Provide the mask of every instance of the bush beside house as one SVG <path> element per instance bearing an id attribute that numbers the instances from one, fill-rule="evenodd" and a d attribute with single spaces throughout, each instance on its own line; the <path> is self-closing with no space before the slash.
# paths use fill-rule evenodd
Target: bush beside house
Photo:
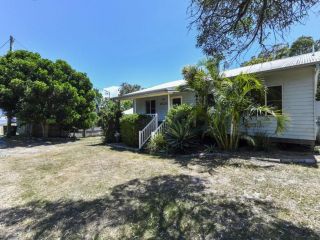
<path id="1" fill-rule="evenodd" d="M 124 143 L 129 146 L 136 147 L 140 146 L 139 145 L 139 131 L 143 129 L 151 120 L 151 117 L 147 115 L 131 114 L 129 115 L 124 115 L 120 120 L 120 135 L 123 143 Z"/>
<path id="2" fill-rule="evenodd" d="M 120 119 L 122 115 L 122 112 L 120 107 L 118 103 L 109 100 L 101 110 L 99 114 L 100 116 L 99 125 L 102 127 L 104 136 L 104 140 L 107 144 L 108 143 L 116 142 L 116 133 L 120 133 Z"/>

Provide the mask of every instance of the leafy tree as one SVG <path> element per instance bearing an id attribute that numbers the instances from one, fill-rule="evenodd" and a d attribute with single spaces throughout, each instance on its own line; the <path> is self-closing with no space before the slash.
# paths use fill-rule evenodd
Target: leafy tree
<path id="1" fill-rule="evenodd" d="M 102 128 L 104 133 L 104 141 L 108 143 L 117 141 L 115 135 L 117 132 L 120 133 L 120 119 L 122 116 L 122 112 L 120 108 L 120 104 L 111 100 L 106 100 L 104 104 L 99 113 L 99 124 Z"/>
<path id="2" fill-rule="evenodd" d="M 87 128 L 93 125 L 96 117 L 94 100 L 96 96 L 89 79 L 84 73 L 80 73 L 71 68 L 65 61 L 59 60 L 55 62 L 43 58 L 38 54 L 20 50 L 9 53 L 0 59 L 0 105 L 9 117 L 18 116 L 21 121 L 34 124 L 40 124 L 42 127 L 43 136 L 47 136 L 48 124 L 57 124 L 62 128 L 68 130 L 72 128 Z"/>
<path id="3" fill-rule="evenodd" d="M 292 43 L 290 50 L 290 56 L 294 56 L 302 54 L 311 52 L 312 50 L 312 48 L 315 43 L 315 42 L 312 37 L 308 36 L 302 36 L 297 39 L 297 40 Z"/>
<path id="4" fill-rule="evenodd" d="M 7 136 L 10 137 L 11 135 L 11 124 L 12 118 L 16 116 L 20 109 L 21 103 L 24 93 L 25 82 L 28 80 L 33 79 L 37 77 L 38 63 L 40 59 L 40 55 L 38 54 L 25 51 L 17 51 L 11 52 L 0 58 L 0 107 L 5 113 L 7 117 L 8 122 L 7 127 L 8 127 Z"/>
<path id="5" fill-rule="evenodd" d="M 141 90 L 141 86 L 136 84 L 122 83 L 120 86 L 119 92 L 119 96 L 122 96 L 126 94 L 140 90 Z"/>
<path id="6" fill-rule="evenodd" d="M 306 18 L 309 12 L 318 2 L 317 0 L 295 0 L 289 1 L 267 0 L 243 0 L 239 1 L 231 0 L 191 0 L 191 4 L 189 8 L 190 15 L 192 19 L 189 27 L 195 26 L 199 33 L 197 37 L 197 46 L 202 48 L 207 55 L 215 56 L 219 56 L 227 54 L 238 55 L 247 49 L 255 42 L 263 46 L 268 37 L 272 34 L 276 37 L 284 38 L 284 34 L 295 24 L 300 22 Z"/>
<path id="7" fill-rule="evenodd" d="M 250 60 L 245 62 L 240 65 L 243 66 L 247 66 L 251 65 L 265 62 L 278 59 L 285 58 L 290 56 L 294 56 L 311 52 L 314 45 L 316 51 L 320 50 L 320 40 L 314 41 L 313 37 L 307 36 L 301 36 L 293 42 L 291 46 L 289 48 L 289 44 L 276 44 L 272 46 L 270 50 L 264 50 L 259 53 L 257 57 L 253 56 Z"/>
<path id="8" fill-rule="evenodd" d="M 122 96 L 126 94 L 141 90 L 142 89 L 141 86 L 136 84 L 122 83 L 120 86 L 119 92 L 119 96 Z M 121 109 L 124 111 L 129 109 L 133 107 L 133 102 L 130 100 L 125 100 L 121 101 Z"/>

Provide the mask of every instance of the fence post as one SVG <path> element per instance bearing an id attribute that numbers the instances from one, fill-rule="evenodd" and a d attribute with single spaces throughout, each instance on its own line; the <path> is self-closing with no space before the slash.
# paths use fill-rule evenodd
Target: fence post
<path id="1" fill-rule="evenodd" d="M 141 142 L 142 142 L 141 136 L 141 132 L 143 131 L 139 131 L 139 149 L 141 149 L 141 144 L 142 146 Z"/>

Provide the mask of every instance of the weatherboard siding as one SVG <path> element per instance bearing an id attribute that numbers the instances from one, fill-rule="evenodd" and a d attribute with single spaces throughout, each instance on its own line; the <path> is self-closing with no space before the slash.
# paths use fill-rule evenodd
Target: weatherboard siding
<path id="1" fill-rule="evenodd" d="M 275 135 L 276 124 L 275 120 L 270 117 L 267 121 L 265 117 L 261 117 L 250 120 L 247 126 L 242 126 L 242 130 L 252 135 L 258 132 L 267 134 L 272 137 L 300 140 L 315 140 L 315 122 L 316 116 L 320 116 L 320 112 L 315 114 L 314 102 L 314 81 L 315 71 L 314 67 L 306 67 L 302 68 L 289 69 L 270 73 L 266 73 L 260 76 L 263 79 L 266 86 L 282 86 L 282 100 L 283 112 L 289 116 L 290 120 L 288 124 L 287 129 L 282 135 Z M 142 98 L 136 99 L 136 113 L 145 114 L 145 100 L 156 100 L 156 110 L 159 116 L 159 120 L 164 120 L 168 109 L 168 95 L 154 97 Z M 180 96 L 182 97 L 182 103 L 195 104 L 195 96 L 193 92 L 183 92 L 170 94 L 170 100 L 172 106 L 172 98 Z"/>
<path id="2" fill-rule="evenodd" d="M 262 118 L 260 118 L 260 123 L 254 120 L 250 121 L 249 125 L 252 126 L 246 130 L 250 133 L 258 132 L 265 133 L 273 137 L 294 139 L 303 140 L 315 140 L 315 128 L 314 123 L 315 119 L 314 110 L 314 76 L 315 72 L 313 67 L 306 68 L 293 69 L 271 73 L 263 76 L 266 86 L 277 86 L 282 85 L 282 98 L 283 112 L 289 116 L 290 120 L 286 131 L 280 135 L 275 135 L 276 123 L 274 119 L 266 121 Z"/>
<path id="3" fill-rule="evenodd" d="M 135 112 L 139 114 L 146 114 L 146 101 L 149 100 L 155 100 L 156 102 L 156 111 L 158 115 L 160 121 L 162 121 L 165 119 L 168 109 L 168 95 L 161 95 L 163 96 L 159 96 L 144 98 L 138 98 L 134 101 L 136 101 L 136 108 Z M 182 97 L 182 103 L 193 104 L 194 104 L 195 100 L 195 96 L 194 93 L 190 92 L 182 92 L 180 93 L 174 93 L 170 94 L 170 104 L 172 107 L 172 99 L 176 97 Z"/>

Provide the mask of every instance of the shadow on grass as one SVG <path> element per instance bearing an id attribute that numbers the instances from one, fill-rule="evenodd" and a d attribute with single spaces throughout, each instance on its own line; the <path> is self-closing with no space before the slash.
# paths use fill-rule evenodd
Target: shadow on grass
<path id="1" fill-rule="evenodd" d="M 54 202 L 42 201 L 34 201 L 21 206 L 0 210 L 0 223 L 4 228 L 6 232 L 2 234 L 4 237 L 16 235 L 18 238 L 27 234 L 31 234 L 33 239 L 54 238 L 68 239 L 73 238 L 79 238 L 83 239 L 105 237 L 109 239 L 110 228 L 117 228 L 118 233 L 113 237 L 117 239 L 245 239 L 319 239 L 320 234 L 277 217 L 277 212 L 282 210 L 275 207 L 272 202 L 249 199 L 241 199 L 231 198 L 206 192 L 205 182 L 198 178 L 186 175 L 173 176 L 167 175 L 145 180 L 135 179 L 124 184 L 116 186 L 112 189 L 111 193 L 101 198 L 85 201 L 81 200 L 77 201 L 63 200 Z"/>
<path id="2" fill-rule="evenodd" d="M 299 153 L 291 152 L 289 153 L 280 151 L 270 152 L 247 151 L 243 152 L 240 151 L 236 152 L 222 152 L 224 151 L 211 154 L 205 154 L 201 157 L 199 154 L 185 155 L 154 155 L 154 156 L 165 159 L 170 159 L 174 161 L 183 167 L 187 167 L 191 164 L 200 166 L 208 170 L 223 166 L 241 167 L 254 169 L 258 170 L 261 169 L 271 169 L 277 164 L 293 164 L 298 165 L 303 167 L 314 168 L 319 168 L 317 160 L 313 154 Z M 243 164 L 235 163 L 230 162 L 230 160 L 236 160 L 234 159 L 246 160 Z"/>
<path id="3" fill-rule="evenodd" d="M 4 137 L 0 138 L 0 149 L 6 149 L 10 148 L 21 147 L 30 148 L 40 146 L 46 146 L 60 144 L 64 144 L 66 143 L 78 141 L 80 139 L 72 138 L 42 138 L 24 137 L 17 136 L 8 138 Z"/>

